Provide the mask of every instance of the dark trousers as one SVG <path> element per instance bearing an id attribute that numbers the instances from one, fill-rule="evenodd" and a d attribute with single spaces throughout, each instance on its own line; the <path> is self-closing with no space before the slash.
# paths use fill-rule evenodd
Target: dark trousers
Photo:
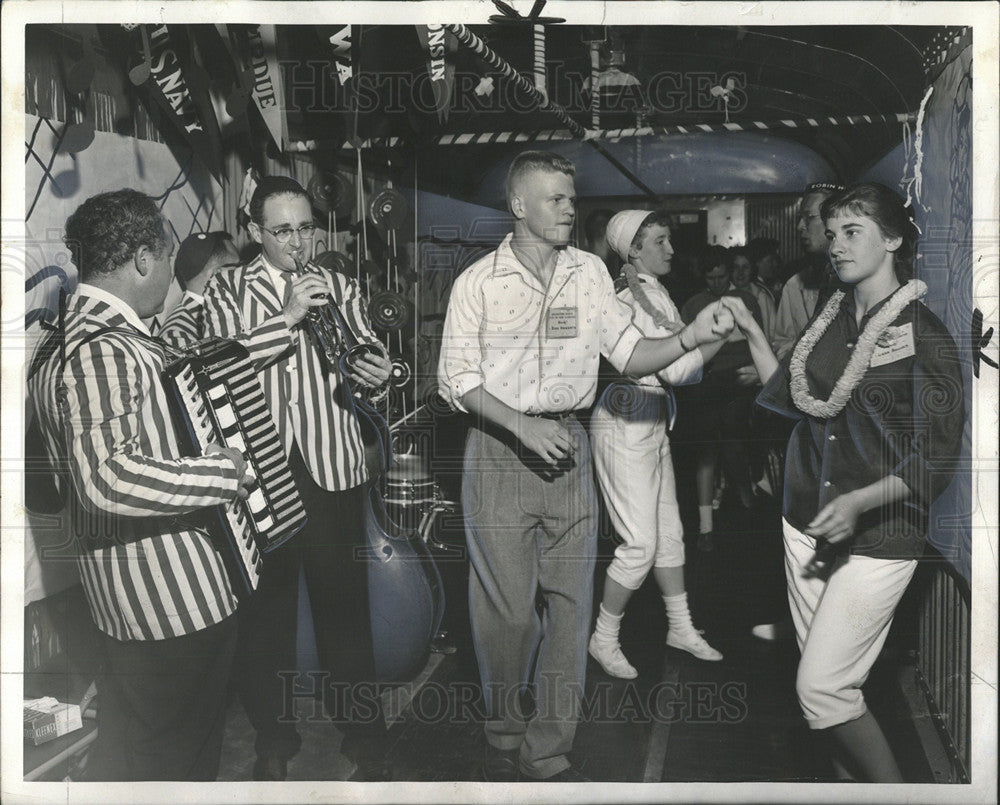
<path id="1" fill-rule="evenodd" d="M 144 781 L 148 780 L 211 781 L 218 775 L 227 703 L 226 691 L 237 638 L 236 617 L 230 617 L 218 624 L 189 635 L 157 641 L 119 641 L 102 634 L 104 667 L 98 679 L 98 737 L 90 757 L 86 777 L 88 781 Z"/>
<path id="2" fill-rule="evenodd" d="M 301 744 L 294 722 L 293 693 L 295 675 L 299 565 L 304 568 L 320 664 L 325 676 L 323 691 L 326 714 L 341 727 L 347 727 L 342 751 L 357 762 L 381 758 L 388 743 L 384 715 L 375 687 L 375 669 L 368 592 L 368 565 L 364 551 L 364 486 L 337 492 L 326 491 L 315 484 L 295 447 L 289 461 L 309 519 L 303 530 L 266 557 L 260 585 L 254 596 L 240 608 L 240 638 L 233 678 L 246 712 L 257 733 L 255 748 L 258 755 L 270 755 L 287 760 L 297 753 Z"/>

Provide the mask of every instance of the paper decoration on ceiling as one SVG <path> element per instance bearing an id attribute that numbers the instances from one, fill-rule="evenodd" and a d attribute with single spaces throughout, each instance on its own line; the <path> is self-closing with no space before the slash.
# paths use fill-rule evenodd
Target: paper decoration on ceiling
<path id="1" fill-rule="evenodd" d="M 511 6 L 501 0 L 493 0 L 493 4 L 501 11 L 502 15 L 493 15 L 489 17 L 489 23 L 500 25 L 537 25 L 555 24 L 565 22 L 565 18 L 555 17 L 543 17 L 539 16 L 546 3 L 546 0 L 536 0 L 527 17 L 523 17 Z"/>
<path id="2" fill-rule="evenodd" d="M 736 87 L 734 77 L 729 77 L 724 86 L 720 85 L 711 87 L 710 92 L 713 97 L 721 98 L 723 102 L 725 115 L 725 122 L 729 123 L 729 104 L 737 102 L 734 94 Z"/>

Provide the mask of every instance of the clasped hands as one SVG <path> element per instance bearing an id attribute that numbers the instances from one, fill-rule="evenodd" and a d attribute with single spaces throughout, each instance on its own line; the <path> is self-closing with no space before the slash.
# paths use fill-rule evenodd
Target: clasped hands
<path id="1" fill-rule="evenodd" d="M 733 312 L 720 301 L 719 303 L 708 305 L 700 311 L 694 320 L 689 326 L 693 331 L 697 346 L 727 338 L 733 331 L 736 324 Z"/>

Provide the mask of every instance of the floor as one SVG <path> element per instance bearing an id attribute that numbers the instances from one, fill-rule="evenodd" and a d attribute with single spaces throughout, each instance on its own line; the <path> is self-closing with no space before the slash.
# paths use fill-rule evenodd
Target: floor
<path id="1" fill-rule="evenodd" d="M 766 642 L 751 636 L 750 627 L 781 612 L 784 603 L 778 506 L 771 497 L 758 496 L 749 510 L 726 498 L 716 515 L 716 545 L 712 552 L 701 552 L 689 538 L 686 569 L 691 608 L 696 624 L 725 656 L 722 662 L 709 663 L 664 646 L 665 618 L 658 591 L 650 578 L 633 598 L 622 626 L 622 648 L 640 675 L 630 682 L 609 677 L 590 660 L 583 715 L 570 760 L 591 780 L 613 782 L 835 781 L 818 743 L 802 721 L 793 691 L 798 651 L 793 640 Z M 445 622 L 455 654 L 431 654 L 421 679 L 394 693 L 391 758 L 396 781 L 477 781 L 483 747 L 481 702 L 464 601 L 467 565 L 453 561 L 440 563 L 450 604 Z M 906 779 L 913 782 L 934 782 L 898 686 L 899 669 L 906 660 L 907 635 L 897 628 L 866 686 L 866 696 L 894 746 Z M 297 713 L 304 746 L 288 767 L 290 780 L 344 780 L 353 772 L 353 765 L 338 752 L 342 734 L 324 719 L 313 701 L 302 699 Z M 234 702 L 229 715 L 220 780 L 249 780 L 253 760 L 253 732 L 239 704 Z M 693 491 L 681 481 L 678 490 L 689 535 L 697 532 Z M 605 568 L 615 545 L 611 538 L 601 540 L 595 596 L 599 596 Z M 444 527 L 444 538 L 462 540 L 454 522 Z"/>

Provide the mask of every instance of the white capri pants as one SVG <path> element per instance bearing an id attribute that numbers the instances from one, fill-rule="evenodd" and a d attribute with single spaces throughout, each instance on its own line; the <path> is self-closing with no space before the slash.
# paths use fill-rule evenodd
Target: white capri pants
<path id="1" fill-rule="evenodd" d="M 678 567 L 684 564 L 683 530 L 679 512 L 667 425 L 666 391 L 662 388 L 631 385 L 612 385 L 604 394 L 593 412 L 591 420 L 591 441 L 596 474 L 613 525 L 624 542 L 618 545 L 607 576 L 631 591 L 639 588 L 652 567 Z"/>
<path id="2" fill-rule="evenodd" d="M 850 554 L 839 560 L 828 580 L 803 577 L 803 570 L 816 551 L 816 540 L 783 521 L 786 572 L 790 607 L 801 655 L 796 682 L 798 700 L 810 729 L 824 729 L 856 719 L 868 712 L 861 689 L 886 640 L 896 608 L 916 568 L 916 560 L 880 559 Z"/>

